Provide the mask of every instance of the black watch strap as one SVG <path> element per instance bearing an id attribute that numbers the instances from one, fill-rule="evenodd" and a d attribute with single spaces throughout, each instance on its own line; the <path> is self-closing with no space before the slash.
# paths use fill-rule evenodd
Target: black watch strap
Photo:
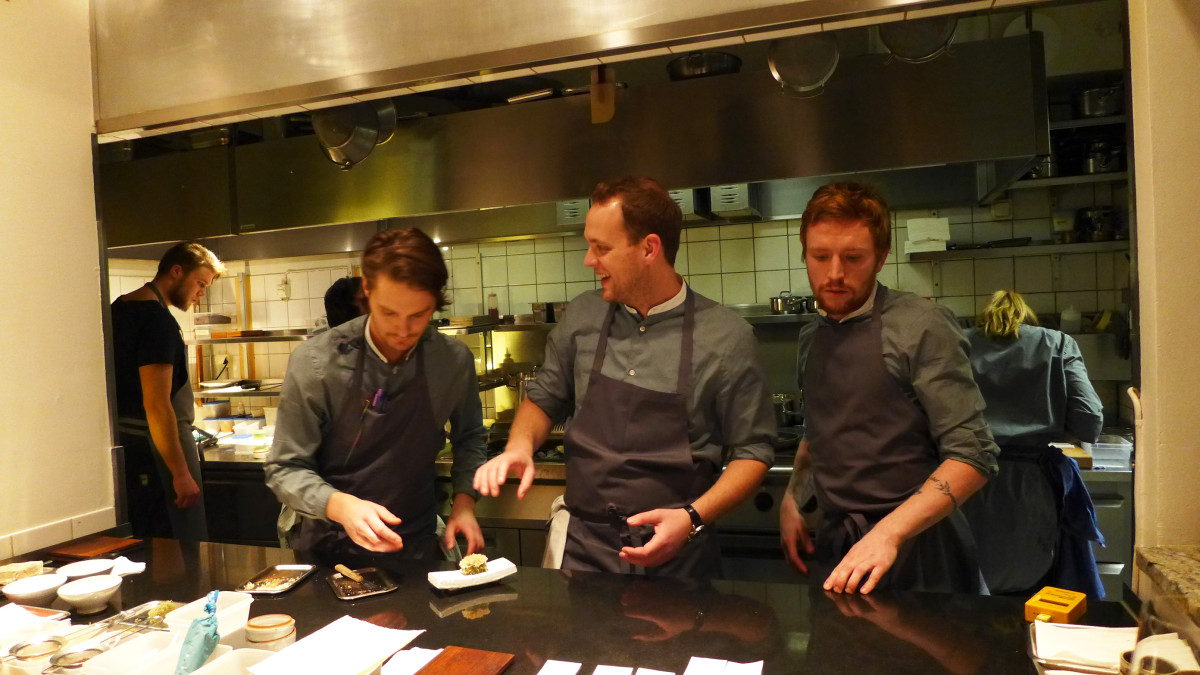
<path id="1" fill-rule="evenodd" d="M 697 532 L 706 525 L 699 514 L 691 504 L 687 504 L 683 508 L 689 515 L 693 528 L 693 533 Z"/>

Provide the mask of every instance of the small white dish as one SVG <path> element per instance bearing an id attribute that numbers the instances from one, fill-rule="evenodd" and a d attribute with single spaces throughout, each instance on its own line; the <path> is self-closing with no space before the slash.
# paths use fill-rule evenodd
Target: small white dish
<path id="1" fill-rule="evenodd" d="M 62 575 L 71 580 L 102 574 L 108 574 L 113 567 L 114 560 L 98 558 L 94 559 L 83 560 L 65 565 L 57 569 L 57 574 Z"/>
<path id="2" fill-rule="evenodd" d="M 516 573 L 517 569 L 516 565 L 505 558 L 498 558 L 487 562 L 488 571 L 478 574 L 467 575 L 458 570 L 441 571 L 428 573 L 428 582 L 436 588 L 444 590 L 458 589 L 476 586 L 494 582 Z"/>
<path id="3" fill-rule="evenodd" d="M 82 578 L 72 581 L 58 588 L 58 596 L 72 606 L 78 614 L 85 615 L 97 613 L 104 610 L 110 598 L 114 595 L 121 585 L 122 577 L 111 575 L 100 575 Z"/>
<path id="4" fill-rule="evenodd" d="M 9 599 L 18 604 L 40 606 L 46 605 L 53 601 L 59 588 L 69 581 L 67 577 L 54 574 L 44 574 L 20 579 L 3 586 L 2 591 Z"/>

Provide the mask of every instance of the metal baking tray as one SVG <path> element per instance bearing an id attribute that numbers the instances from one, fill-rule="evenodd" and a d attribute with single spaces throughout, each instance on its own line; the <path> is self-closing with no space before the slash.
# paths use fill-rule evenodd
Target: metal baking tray
<path id="1" fill-rule="evenodd" d="M 310 564 L 279 564 L 265 568 L 233 590 L 255 594 L 277 594 L 286 592 L 298 584 L 314 571 L 315 566 Z"/>
<path id="2" fill-rule="evenodd" d="M 360 583 L 346 578 L 340 573 L 335 573 L 328 578 L 329 583 L 336 597 L 342 600 L 354 600 L 386 593 L 393 591 L 398 587 L 385 571 L 372 567 L 355 570 L 364 580 Z"/>

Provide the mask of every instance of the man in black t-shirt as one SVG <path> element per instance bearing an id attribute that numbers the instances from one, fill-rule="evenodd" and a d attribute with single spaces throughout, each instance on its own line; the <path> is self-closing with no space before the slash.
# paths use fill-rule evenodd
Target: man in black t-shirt
<path id="1" fill-rule="evenodd" d="M 192 391 L 189 382 L 185 346 L 178 323 L 167 308 L 172 306 L 184 312 L 195 305 L 225 268 L 213 253 L 196 242 L 180 242 L 166 252 L 152 281 L 132 292 L 119 297 L 112 305 L 118 431 L 125 458 L 125 497 L 134 534 L 138 536 L 173 536 L 177 538 L 202 540 L 207 537 L 203 500 L 200 487 L 199 457 L 191 431 L 194 414 Z"/>

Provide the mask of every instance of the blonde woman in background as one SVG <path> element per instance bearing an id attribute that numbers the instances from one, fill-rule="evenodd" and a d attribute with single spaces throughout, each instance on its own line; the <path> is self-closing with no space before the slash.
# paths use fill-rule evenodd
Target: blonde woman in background
<path id="1" fill-rule="evenodd" d="M 1048 584 L 1104 597 L 1089 541 L 1101 541 L 1092 504 L 1076 464 L 1050 443 L 1062 441 L 1096 442 L 1103 423 L 1102 404 L 1090 382 L 1077 342 L 1064 332 L 1037 326 L 1037 316 L 1016 291 L 997 290 L 968 333 L 972 369 L 987 406 L 984 414 L 1001 449 L 1000 474 L 963 507 L 977 540 L 981 568 L 992 593 L 1025 593 Z"/>

